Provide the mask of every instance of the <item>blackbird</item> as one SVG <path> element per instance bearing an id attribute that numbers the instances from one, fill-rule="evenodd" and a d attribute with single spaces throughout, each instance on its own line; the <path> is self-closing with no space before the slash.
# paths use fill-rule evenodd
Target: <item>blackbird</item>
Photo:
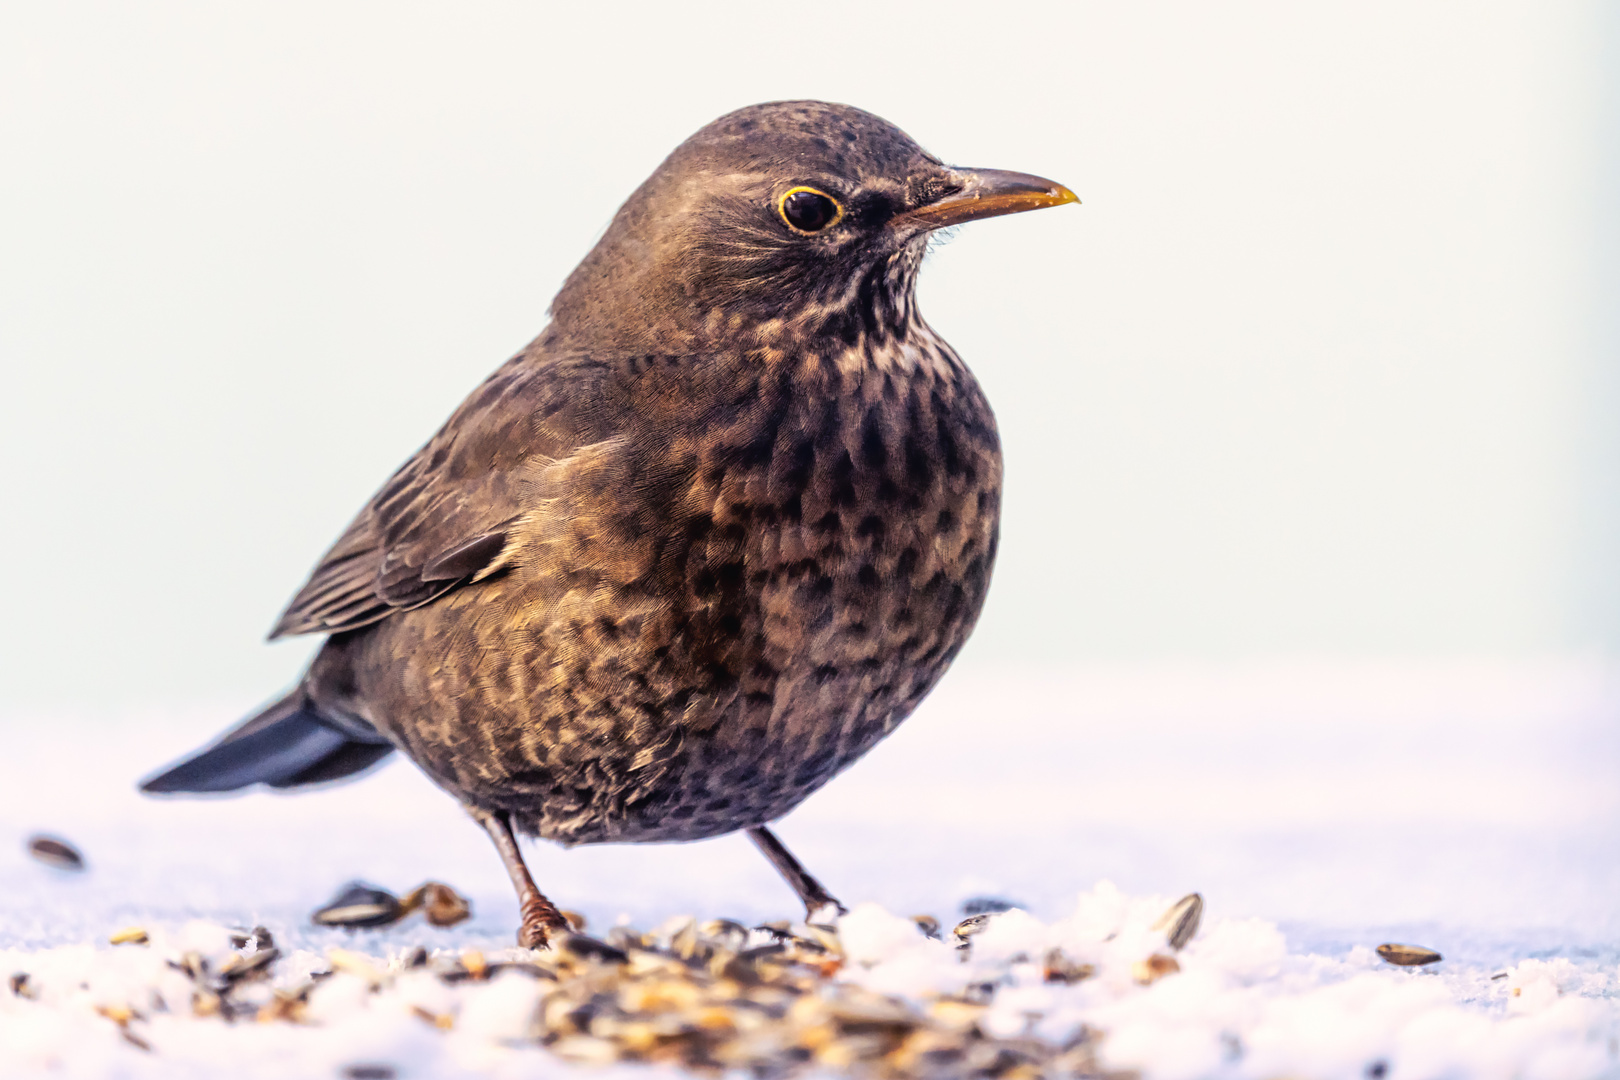
<path id="1" fill-rule="evenodd" d="M 814 916 L 843 909 L 766 828 L 872 747 L 917 707 L 962 647 L 983 605 L 997 547 L 1002 464 L 994 415 L 972 373 L 917 312 L 914 283 L 933 231 L 968 221 L 1077 201 L 1068 188 L 1031 174 L 948 167 L 887 121 L 848 105 L 798 101 L 754 105 L 723 116 L 688 139 L 634 192 L 555 298 L 542 335 L 493 373 L 357 515 L 280 618 L 270 636 L 328 635 L 296 689 L 207 748 L 141 785 L 152 793 L 303 787 L 358 773 L 398 748 L 467 808 L 493 838 L 520 897 L 520 943 L 538 948 L 565 921 L 528 875 L 513 830 L 565 843 L 688 841 L 746 829 Z"/>

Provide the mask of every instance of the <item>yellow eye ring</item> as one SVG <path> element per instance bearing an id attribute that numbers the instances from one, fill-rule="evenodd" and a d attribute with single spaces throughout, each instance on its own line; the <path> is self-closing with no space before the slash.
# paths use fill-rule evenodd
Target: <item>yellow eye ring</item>
<path id="1" fill-rule="evenodd" d="M 814 188 L 800 185 L 789 189 L 779 198 L 777 205 L 778 215 L 791 230 L 802 235 L 811 235 L 831 227 L 839 222 L 844 214 L 844 209 L 838 201 L 824 192 Z"/>

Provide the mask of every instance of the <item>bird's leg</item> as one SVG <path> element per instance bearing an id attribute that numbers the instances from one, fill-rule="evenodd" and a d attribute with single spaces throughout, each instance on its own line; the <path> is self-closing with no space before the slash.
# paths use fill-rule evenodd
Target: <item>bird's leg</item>
<path id="1" fill-rule="evenodd" d="M 536 886 L 525 864 L 510 825 L 509 815 L 504 812 L 491 812 L 469 807 L 469 812 L 489 834 L 505 866 L 520 901 L 521 922 L 517 937 L 519 945 L 526 948 L 544 948 L 549 944 L 549 931 L 566 929 L 569 925 L 557 908 Z"/>
<path id="2" fill-rule="evenodd" d="M 807 909 L 806 921 L 812 923 L 831 923 L 837 916 L 849 913 L 846 908 L 812 875 L 799 862 L 770 830 L 762 825 L 748 829 L 749 837 L 796 893 Z"/>

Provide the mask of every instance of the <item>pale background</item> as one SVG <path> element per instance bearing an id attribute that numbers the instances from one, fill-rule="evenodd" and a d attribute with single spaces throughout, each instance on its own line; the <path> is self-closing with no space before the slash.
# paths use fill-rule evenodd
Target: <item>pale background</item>
<path id="1" fill-rule="evenodd" d="M 740 104 L 805 95 L 852 102 L 892 119 L 949 162 L 1036 171 L 1074 187 L 1084 205 L 966 227 L 924 269 L 923 310 L 977 370 L 1001 418 L 1008 478 L 1003 552 L 988 610 L 956 673 L 910 724 L 784 828 L 836 887 L 898 905 L 994 887 L 1037 901 L 1114 875 L 1126 889 L 1206 889 L 1224 909 L 1332 925 L 1428 920 L 1565 927 L 1578 937 L 1620 928 L 1620 682 L 1620 316 L 1620 7 L 1612 3 L 785 3 L 628 5 L 277 3 L 0 3 L 0 567 L 0 715 L 10 756 L 0 816 L 9 832 L 50 825 L 102 843 L 103 890 L 234 912 L 244 889 L 216 869 L 248 854 L 296 913 L 350 874 L 456 875 L 504 934 L 510 903 L 495 859 L 406 766 L 337 793 L 185 804 L 136 802 L 133 779 L 203 740 L 295 678 L 311 643 L 261 644 L 278 611 L 356 509 L 485 374 L 540 330 L 550 296 L 632 188 L 690 131 Z M 545 853 L 541 874 L 578 902 L 656 913 L 737 893 L 752 912 L 785 898 L 735 837 L 704 846 L 712 873 L 683 872 L 683 850 Z M 3 841 L 6 894 L 38 913 L 66 902 Z M 377 848 L 393 820 L 444 822 L 427 847 Z M 160 838 L 168 828 L 200 867 L 178 894 Z"/>
<path id="2" fill-rule="evenodd" d="M 718 114 L 753 101 L 809 95 L 855 103 L 892 119 L 948 161 L 1038 171 L 1073 186 L 1084 206 L 965 228 L 924 272 L 923 310 L 974 366 L 1000 415 L 1009 465 L 1003 554 L 988 612 L 963 661 L 1306 655 L 1514 656 L 1578 653 L 1620 643 L 1615 303 L 1615 109 L 1616 13 L 1613 3 L 1034 4 L 995 13 L 978 5 L 111 4 L 9 5 L 0 10 L 0 461 L 5 461 L 0 701 L 110 703 L 269 692 L 294 676 L 307 646 L 258 644 L 280 607 L 359 505 L 480 378 L 540 330 L 550 296 L 626 194 L 687 134 Z"/>

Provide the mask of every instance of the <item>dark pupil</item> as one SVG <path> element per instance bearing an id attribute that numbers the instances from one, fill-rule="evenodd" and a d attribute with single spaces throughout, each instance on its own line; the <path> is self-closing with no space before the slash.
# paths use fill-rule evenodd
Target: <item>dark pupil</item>
<path id="1" fill-rule="evenodd" d="M 821 194 L 809 191 L 797 191 L 787 196 L 783 207 L 786 218 L 795 227 L 806 232 L 818 231 L 831 222 L 836 215 L 837 209 L 832 200 Z"/>

